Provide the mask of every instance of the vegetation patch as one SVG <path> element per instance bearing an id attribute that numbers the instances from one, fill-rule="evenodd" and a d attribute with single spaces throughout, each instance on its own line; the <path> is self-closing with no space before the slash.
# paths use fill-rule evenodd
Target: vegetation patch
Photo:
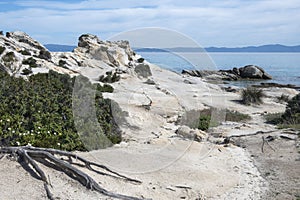
<path id="1" fill-rule="evenodd" d="M 106 77 L 105 75 L 101 75 L 99 78 L 99 81 L 105 83 L 112 83 L 116 82 L 120 80 L 120 74 L 119 76 L 116 72 L 112 73 L 110 70 L 110 72 L 106 72 Z"/>
<path id="2" fill-rule="evenodd" d="M 59 60 L 59 63 L 58 63 L 60 67 L 68 69 L 66 66 L 67 62 L 64 60 Z"/>
<path id="3" fill-rule="evenodd" d="M 2 58 L 3 61 L 7 63 L 15 61 L 15 56 L 14 52 L 9 52 L 5 54 Z"/>
<path id="4" fill-rule="evenodd" d="M 114 89 L 111 85 L 107 84 L 105 84 L 102 86 L 99 84 L 97 84 L 97 91 L 102 92 L 103 93 L 104 92 L 111 93 L 115 90 Z"/>
<path id="5" fill-rule="evenodd" d="M 250 115 L 241 113 L 237 111 L 226 110 L 226 116 L 225 121 L 241 122 L 245 122 L 246 121 L 251 120 L 251 119 Z"/>
<path id="6" fill-rule="evenodd" d="M 186 112 L 184 116 L 180 119 L 179 123 L 189 126 L 191 128 L 197 128 L 204 131 L 208 130 L 209 128 L 219 126 L 222 122 L 227 121 L 240 122 L 244 122 L 251 119 L 250 115 L 240 113 L 240 112 L 235 111 L 212 108 L 211 108 L 199 111 L 194 111 L 196 110 Z"/>
<path id="7" fill-rule="evenodd" d="M 41 51 L 40 49 L 39 56 L 38 57 L 45 60 L 50 60 L 51 59 L 51 55 L 49 51 L 42 49 Z"/>
<path id="8" fill-rule="evenodd" d="M 282 121 L 282 117 L 283 113 L 270 113 L 264 116 L 266 120 L 267 123 L 274 124 L 280 124 Z"/>
<path id="9" fill-rule="evenodd" d="M 286 124 L 292 126 L 298 127 L 299 129 L 300 119 L 300 94 L 298 94 L 290 100 L 289 100 L 285 111 L 282 116 L 282 124 Z"/>
<path id="10" fill-rule="evenodd" d="M 143 63 L 144 62 L 144 58 L 140 57 L 142 58 L 138 58 L 137 61 L 139 63 Z"/>
<path id="11" fill-rule="evenodd" d="M 24 75 L 28 75 L 33 73 L 32 70 L 26 68 L 24 69 L 23 69 L 21 74 Z"/>
<path id="12" fill-rule="evenodd" d="M 241 102 L 246 105 L 257 104 L 261 104 L 262 102 L 262 98 L 265 97 L 263 90 L 256 88 L 252 87 L 248 87 L 248 88 L 242 90 L 241 97 Z"/>
<path id="13" fill-rule="evenodd" d="M 209 129 L 211 122 L 211 114 L 210 112 L 212 111 L 208 110 L 204 110 L 200 116 L 199 119 L 198 126 L 197 128 L 204 131 Z"/>
<path id="14" fill-rule="evenodd" d="M 44 74 L 40 73 L 29 77 L 27 82 L 22 78 L 18 78 L 10 76 L 3 71 L 0 71 L 0 78 L 3 82 L 0 86 L 0 118 L 0 146 L 6 146 L 10 145 L 14 146 L 31 145 L 39 147 L 53 148 L 71 151 L 76 150 L 86 150 L 91 148 L 86 146 L 79 135 L 75 126 L 72 107 L 72 97 L 73 87 L 75 79 L 67 75 L 58 73 L 53 71 Z M 108 89 L 96 84 L 95 108 L 96 108 L 97 123 L 100 128 L 98 131 L 105 135 L 111 142 L 116 143 L 121 142 L 121 133 L 113 118 L 111 108 L 111 101 L 103 98 L 102 91 Z M 97 148 L 100 141 L 92 140 L 92 146 Z M 86 123 L 82 120 L 82 125 L 96 125 Z M 93 134 L 88 132 L 85 134 Z"/>
<path id="15" fill-rule="evenodd" d="M 28 65 L 32 68 L 34 68 L 38 67 L 37 62 L 36 64 L 37 61 L 32 57 L 30 57 L 22 61 L 22 64 L 27 65 Z"/>
<path id="16" fill-rule="evenodd" d="M 289 96 L 284 94 L 280 95 L 282 96 L 277 97 L 277 101 L 280 103 L 288 102 L 289 100 Z"/>
<path id="17" fill-rule="evenodd" d="M 298 94 L 290 100 L 287 103 L 286 109 L 284 113 L 282 113 L 270 114 L 266 116 L 266 120 L 269 124 L 270 123 L 278 125 L 278 128 L 291 128 L 300 129 L 300 94 Z"/>
<path id="18" fill-rule="evenodd" d="M 4 52 L 6 48 L 2 46 L 0 46 L 0 55 Z"/>

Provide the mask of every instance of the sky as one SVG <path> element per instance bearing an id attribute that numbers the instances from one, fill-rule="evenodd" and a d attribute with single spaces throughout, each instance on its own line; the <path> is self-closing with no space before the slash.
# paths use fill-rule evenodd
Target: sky
<path id="1" fill-rule="evenodd" d="M 300 45 L 300 0 L 181 0 L 40 0 L 2 0 L 0 3 L 0 16 L 1 26 L 0 30 L 7 31 L 22 30 L 43 44 L 61 44 L 76 45 L 80 35 L 86 33 L 91 33 L 99 36 L 99 38 L 105 40 L 121 32 L 147 27 L 153 27 L 170 29 L 186 35 L 196 41 L 200 46 L 207 47 L 213 46 L 220 47 L 230 47 L 255 46 L 267 44 Z"/>

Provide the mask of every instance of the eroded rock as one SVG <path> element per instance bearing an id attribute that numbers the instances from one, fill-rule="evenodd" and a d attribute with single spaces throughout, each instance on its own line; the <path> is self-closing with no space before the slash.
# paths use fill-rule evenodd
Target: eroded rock
<path id="1" fill-rule="evenodd" d="M 204 78 L 208 80 L 220 80 L 233 81 L 245 79 L 262 79 L 267 80 L 272 79 L 272 76 L 264 71 L 262 68 L 254 65 L 249 65 L 239 68 L 235 68 L 228 70 L 218 70 L 220 71 L 212 70 L 184 70 L 183 69 L 182 74 L 187 74 L 191 76 L 199 77 Z"/>
<path id="2" fill-rule="evenodd" d="M 152 76 L 152 73 L 150 68 L 149 65 L 145 64 L 139 64 L 135 67 L 135 71 L 136 73 L 139 77 L 148 78 L 150 76 Z"/>
<path id="3" fill-rule="evenodd" d="M 187 126 L 183 125 L 185 126 L 181 126 L 176 130 L 176 134 L 182 136 L 184 138 L 192 140 L 199 142 L 203 141 L 207 136 L 207 132 L 206 134 L 205 132 L 198 129 L 192 129 Z"/>

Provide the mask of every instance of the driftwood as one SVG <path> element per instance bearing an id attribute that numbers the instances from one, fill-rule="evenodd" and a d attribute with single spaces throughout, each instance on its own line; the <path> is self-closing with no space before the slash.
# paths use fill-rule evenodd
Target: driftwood
<path id="1" fill-rule="evenodd" d="M 262 134 L 271 133 L 276 131 L 264 131 L 266 132 L 262 131 L 256 131 L 258 132 L 248 134 L 234 135 L 228 137 L 228 138 L 239 137 L 244 137 L 257 135 Z"/>
<path id="2" fill-rule="evenodd" d="M 18 147 L 0 147 L 0 153 L 12 155 L 10 156 L 17 158 L 18 162 L 25 161 L 25 164 L 30 165 L 35 171 L 39 176 L 44 183 L 44 187 L 47 194 L 47 196 L 50 200 L 54 200 L 54 197 L 50 190 L 49 186 L 51 186 L 50 180 L 39 166 L 38 162 L 42 163 L 55 169 L 60 170 L 72 178 L 78 181 L 82 184 L 87 188 L 98 192 L 109 197 L 127 200 L 140 200 L 140 198 L 128 196 L 111 192 L 103 188 L 91 177 L 74 166 L 75 165 L 79 165 L 99 174 L 121 179 L 132 183 L 139 184 L 141 183 L 141 181 L 127 177 L 116 172 L 103 165 L 97 163 L 91 162 L 70 152 L 55 149 L 45 148 L 40 148 L 28 146 L 22 146 Z M 106 172 L 102 172 L 92 167 L 97 167 L 102 169 Z"/>

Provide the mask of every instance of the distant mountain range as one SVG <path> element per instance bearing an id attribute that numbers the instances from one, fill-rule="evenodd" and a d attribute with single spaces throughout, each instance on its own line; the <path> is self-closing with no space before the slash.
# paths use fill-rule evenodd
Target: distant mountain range
<path id="1" fill-rule="evenodd" d="M 300 52 L 300 45 L 296 46 L 288 46 L 277 44 L 273 44 L 271 45 L 256 46 L 240 47 L 235 48 L 221 47 L 212 47 L 204 48 L 208 52 Z M 168 51 L 177 52 L 199 52 L 203 51 L 203 49 L 191 47 L 192 48 L 186 47 L 178 47 L 174 48 L 159 49 L 155 48 L 133 48 L 138 52 L 164 52 Z M 66 45 L 50 44 L 46 44 L 45 47 L 49 50 L 53 52 L 65 52 L 72 51 L 77 46 Z"/>
<path id="2" fill-rule="evenodd" d="M 214 47 L 204 48 L 209 52 L 300 52 L 300 45 L 296 46 L 286 46 L 278 44 L 274 44 L 272 45 L 254 46 L 243 47 L 235 48 L 229 48 L 223 47 L 217 48 L 219 47 Z"/>

